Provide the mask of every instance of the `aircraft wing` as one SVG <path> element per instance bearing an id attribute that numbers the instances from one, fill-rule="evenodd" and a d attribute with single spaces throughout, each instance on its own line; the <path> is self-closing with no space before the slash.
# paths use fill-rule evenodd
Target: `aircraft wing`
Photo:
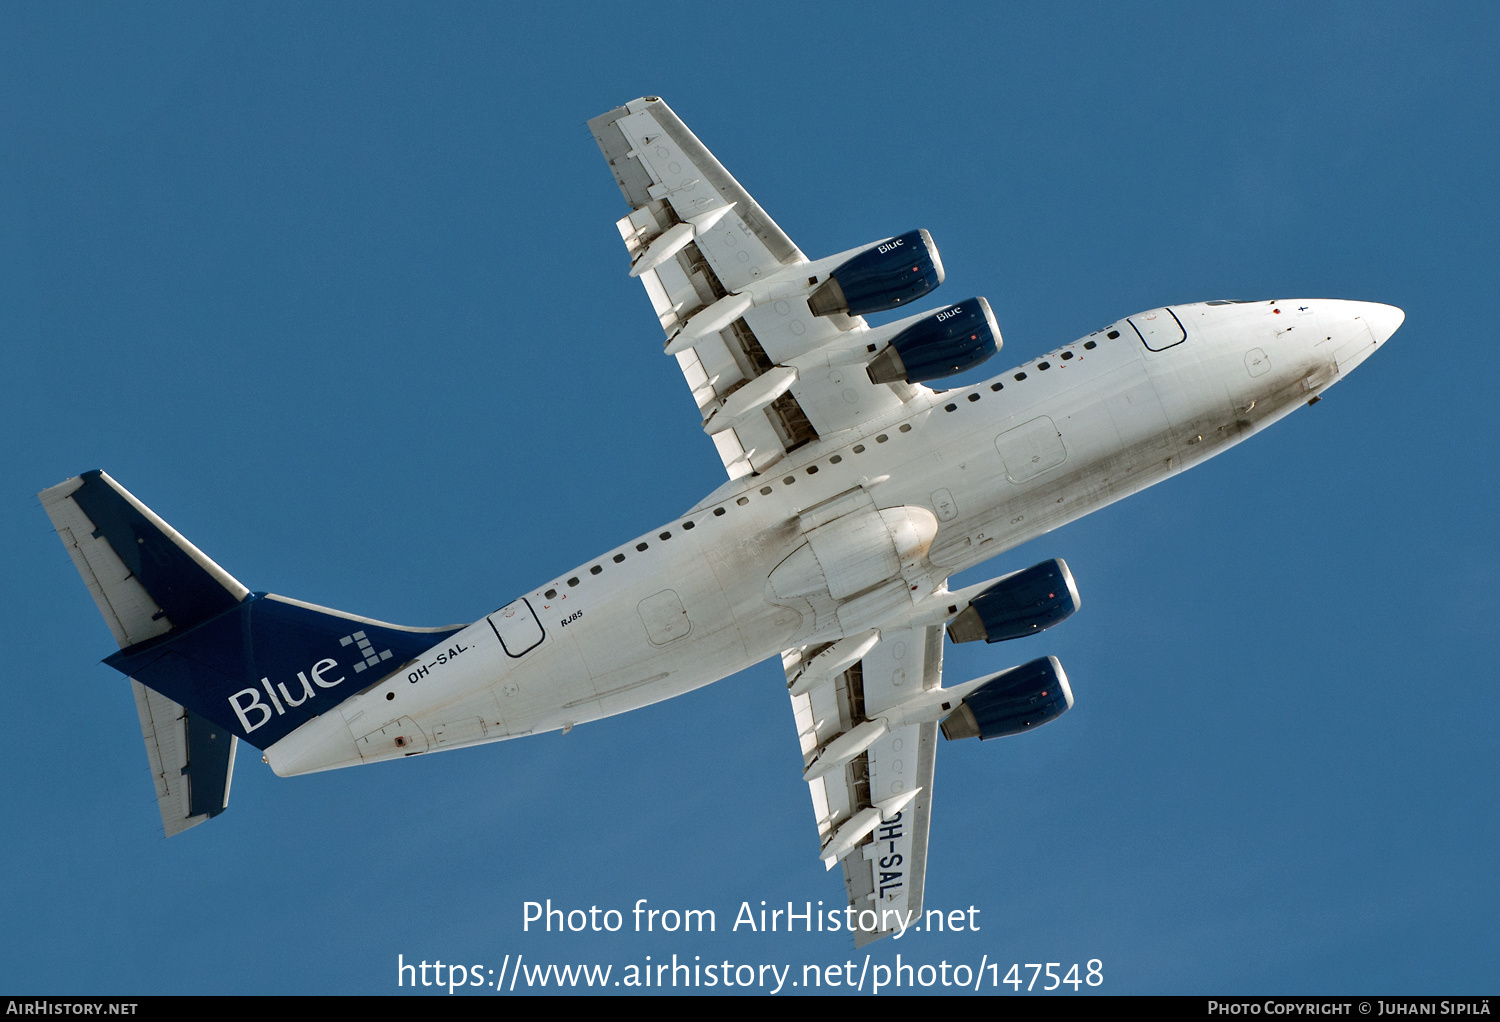
<path id="1" fill-rule="evenodd" d="M 664 349 L 674 355 L 731 479 L 762 471 L 803 443 L 849 428 L 901 406 L 916 391 L 907 384 L 872 384 L 863 367 L 870 354 L 862 342 L 863 319 L 845 314 L 812 315 L 807 296 L 830 268 L 811 262 L 661 99 L 647 96 L 590 120 L 588 125 L 632 211 L 616 223 L 631 260 L 631 273 L 643 282 L 665 335 Z"/>
<path id="2" fill-rule="evenodd" d="M 901 928 L 898 918 L 919 922 L 922 911 L 938 722 L 913 724 L 887 731 L 844 765 L 808 781 L 820 839 L 820 854 L 828 868 L 841 861 L 849 904 L 857 914 L 868 909 L 876 912 L 854 936 L 859 947 Z M 936 625 L 852 636 L 834 643 L 785 650 L 783 657 L 805 768 L 812 770 L 820 754 L 843 736 L 857 737 L 858 725 L 920 692 L 941 686 L 943 628 Z M 857 653 L 859 658 L 840 670 L 840 662 Z"/>

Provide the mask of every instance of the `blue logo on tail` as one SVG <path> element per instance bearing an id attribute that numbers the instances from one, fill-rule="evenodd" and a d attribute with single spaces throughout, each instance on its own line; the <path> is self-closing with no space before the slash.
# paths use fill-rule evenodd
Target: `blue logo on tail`
<path id="1" fill-rule="evenodd" d="M 329 710 L 357 692 L 456 633 L 460 628 L 414 629 L 369 622 L 265 594 L 255 594 L 232 608 L 191 629 L 176 630 L 107 657 L 105 662 L 264 750 L 313 717 Z M 352 685 L 344 683 L 373 669 L 374 673 Z M 351 623 L 362 627 L 350 633 Z"/>

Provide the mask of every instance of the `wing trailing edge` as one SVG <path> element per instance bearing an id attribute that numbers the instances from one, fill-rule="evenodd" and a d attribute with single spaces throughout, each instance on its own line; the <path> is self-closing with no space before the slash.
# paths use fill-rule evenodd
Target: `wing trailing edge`
<path id="1" fill-rule="evenodd" d="M 812 777 L 808 782 L 819 833 L 819 856 L 827 866 L 842 865 L 848 903 L 856 915 L 869 912 L 854 933 L 857 948 L 904 928 L 904 923 L 922 917 L 938 726 L 928 722 L 908 724 L 886 731 L 837 768 Z M 819 667 L 818 656 L 826 651 L 839 661 L 845 656 L 827 644 L 790 649 L 782 655 L 805 768 L 811 769 L 843 736 L 855 734 L 862 723 L 941 685 L 942 629 L 938 626 L 884 630 L 873 645 L 859 640 L 860 658 L 832 675 Z M 809 685 L 797 684 L 809 668 L 817 679 Z"/>

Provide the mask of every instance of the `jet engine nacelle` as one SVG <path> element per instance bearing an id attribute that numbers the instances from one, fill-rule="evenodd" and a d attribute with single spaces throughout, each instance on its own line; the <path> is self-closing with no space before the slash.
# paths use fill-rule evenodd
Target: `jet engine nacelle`
<path id="1" fill-rule="evenodd" d="M 867 366 L 867 373 L 873 383 L 920 383 L 954 375 L 986 360 L 997 352 L 1002 343 L 1000 332 L 989 303 L 983 298 L 974 298 L 945 308 L 921 318 L 895 335 L 890 342 Z"/>
<path id="2" fill-rule="evenodd" d="M 975 737 L 985 740 L 1016 734 L 1033 729 L 1056 718 L 1073 706 L 1074 700 L 1065 674 L 1056 657 L 1043 657 L 1001 673 L 967 695 L 956 710 L 941 721 L 941 728 L 946 739 L 953 740 Z"/>
<path id="3" fill-rule="evenodd" d="M 938 251 L 929 233 L 924 228 L 872 244 L 840 264 L 808 297 L 809 306 L 814 316 L 827 316 L 839 313 L 856 316 L 885 311 L 907 304 L 927 294 L 943 282 L 945 274 Z"/>
<path id="4" fill-rule="evenodd" d="M 1052 559 L 1004 577 L 971 600 L 969 606 L 948 625 L 948 635 L 954 643 L 982 640 L 992 643 L 1035 634 L 1062 621 L 1078 610 L 1081 603 L 1075 580 L 1063 559 Z"/>

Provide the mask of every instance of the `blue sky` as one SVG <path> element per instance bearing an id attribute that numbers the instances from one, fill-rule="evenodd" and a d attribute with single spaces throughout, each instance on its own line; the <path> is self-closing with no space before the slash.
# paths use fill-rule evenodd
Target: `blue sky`
<path id="1" fill-rule="evenodd" d="M 9 656 L 0 853 L 0 988 L 16 992 L 394 992 L 396 956 L 497 965 L 504 956 L 623 965 L 671 957 L 822 965 L 855 957 L 843 936 L 729 932 L 740 903 L 841 902 L 842 884 L 823 870 L 778 665 L 764 664 L 679 700 L 572 731 L 399 763 L 282 781 L 243 749 L 228 813 L 180 837 L 163 840 L 128 685 L 100 661 L 114 645 L 33 494 L 81 470 L 104 468 L 250 587 L 418 626 L 467 620 L 684 510 L 723 479 L 612 224 L 626 209 L 584 121 L 641 94 L 662 95 L 810 257 L 921 226 L 933 231 L 950 277 L 937 299 L 987 295 L 1007 341 L 985 376 L 1143 308 L 1212 298 L 1341 297 L 1398 304 L 1408 319 L 1393 341 L 1321 402 L 1208 464 L 991 562 L 990 574 L 1062 555 L 1077 574 L 1085 609 L 1043 638 L 947 649 L 951 683 L 1050 653 L 1068 668 L 1078 706 L 1035 735 L 940 750 L 927 906 L 979 909 L 980 933 L 918 934 L 873 947 L 874 962 L 1102 962 L 1106 992 L 1484 992 L 1495 988 L 1497 811 L 1495 330 L 1498 28 L 1491 6 L 1315 5 L 966 6 L 656 5 L 605 13 L 594 6 L 10 5 L 0 11 L 0 314 L 3 522 L 11 547 L 0 627 Z M 712 936 L 523 934 L 522 902 L 549 898 L 561 906 L 714 908 Z"/>

